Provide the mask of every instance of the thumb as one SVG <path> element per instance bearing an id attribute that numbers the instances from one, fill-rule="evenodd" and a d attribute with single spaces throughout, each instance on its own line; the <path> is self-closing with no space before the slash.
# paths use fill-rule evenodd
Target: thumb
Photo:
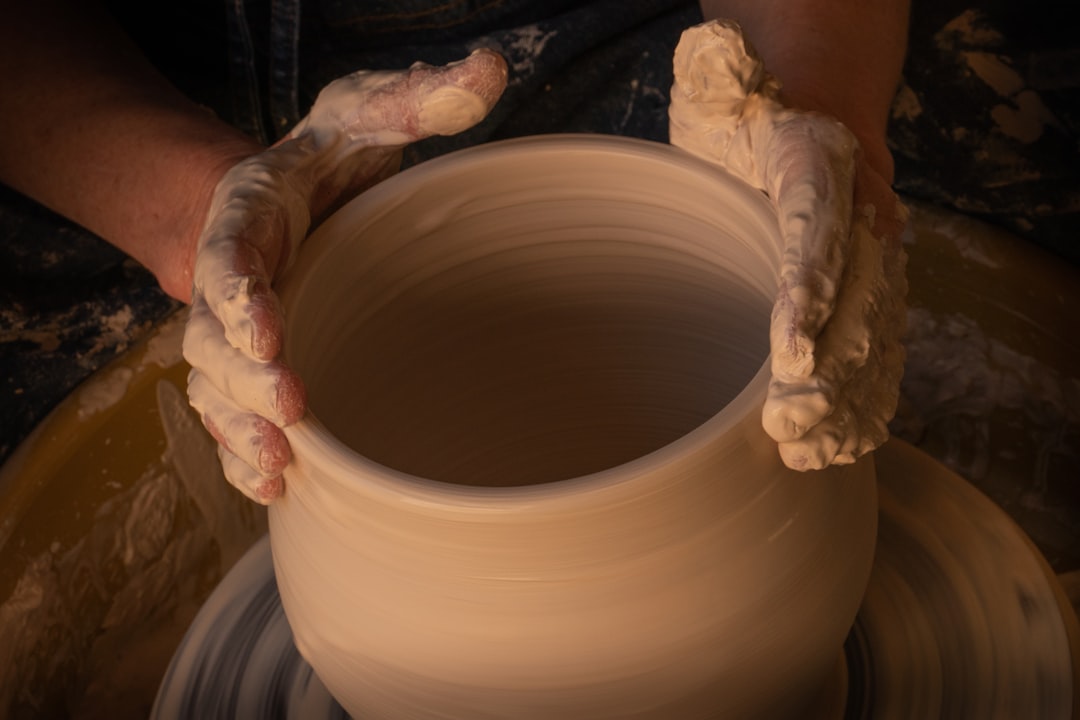
<path id="1" fill-rule="evenodd" d="M 312 135 L 317 145 L 326 146 L 344 135 L 349 146 L 400 146 L 434 135 L 451 135 L 470 128 L 485 117 L 500 97 L 506 85 L 507 67 L 503 58 L 491 50 L 480 49 L 462 60 L 443 66 L 416 63 L 406 70 L 357 72 L 334 81 L 320 92 L 308 116 L 290 133 L 290 137 Z"/>

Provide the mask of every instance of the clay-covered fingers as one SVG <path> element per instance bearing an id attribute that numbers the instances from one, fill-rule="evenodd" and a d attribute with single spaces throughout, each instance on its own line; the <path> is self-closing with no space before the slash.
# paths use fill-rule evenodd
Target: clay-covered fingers
<path id="1" fill-rule="evenodd" d="M 771 381 L 762 417 L 764 429 L 780 446 L 781 456 L 789 467 L 807 469 L 851 461 L 881 444 L 887 437 L 886 424 L 895 410 L 903 361 L 904 298 L 906 291 L 900 235 L 903 212 L 887 184 L 862 161 L 856 137 L 834 118 L 784 107 L 778 100 L 777 87 L 736 23 L 715 21 L 685 30 L 675 53 L 670 128 L 671 142 L 723 167 L 767 193 L 776 210 L 782 245 L 777 291 L 770 321 Z"/>
<path id="2" fill-rule="evenodd" d="M 903 299 L 906 294 L 905 258 L 899 242 L 907 212 L 893 195 L 890 204 L 883 198 L 883 213 L 872 206 L 862 206 L 853 224 L 845 268 L 836 295 L 835 306 L 823 328 L 814 339 L 814 371 L 804 378 L 773 376 L 763 412 L 763 426 L 778 443 L 784 463 L 795 469 L 818 469 L 831 464 L 849 463 L 880 446 L 888 437 L 887 424 L 895 411 L 904 361 L 903 336 L 907 322 Z M 887 214 L 892 220 L 874 220 Z M 889 231 L 882 235 L 871 228 Z"/>
<path id="3" fill-rule="evenodd" d="M 257 359 L 267 360 L 276 357 L 281 347 L 282 317 L 276 295 L 271 288 L 272 282 L 289 262 L 308 230 L 310 222 L 309 198 L 305 196 L 306 184 L 290 177 L 290 163 L 296 162 L 295 153 L 275 149 L 247 159 L 228 171 L 216 188 L 196 256 L 194 271 L 194 292 L 204 298 L 212 311 L 224 325 L 226 336 L 235 347 Z"/>
<path id="4" fill-rule="evenodd" d="M 833 394 L 832 411 L 799 438 L 778 443 L 781 456 L 787 467 L 802 470 L 819 469 L 832 464 L 848 464 L 883 444 L 889 437 L 888 424 L 898 399 L 900 374 L 903 362 L 903 354 L 899 336 L 904 325 L 900 322 L 898 331 L 876 336 L 864 362 L 847 379 L 846 383 Z M 768 404 L 774 401 L 776 386 L 770 386 Z"/>
<path id="5" fill-rule="evenodd" d="M 858 348 L 849 346 L 857 333 L 847 317 L 833 317 L 844 274 L 852 259 L 852 221 L 856 140 L 841 124 L 823 116 L 775 108 L 767 116 L 750 119 L 749 125 L 765 125 L 754 133 L 765 148 L 761 183 L 776 207 L 783 244 L 777 291 L 770 323 L 772 385 L 763 417 L 765 430 L 778 442 L 796 441 L 833 412 L 839 391 L 862 361 Z M 857 287 L 848 287 L 847 293 L 857 295 Z"/>
<path id="6" fill-rule="evenodd" d="M 188 380 L 189 395 L 192 405 L 200 415 L 205 426 L 217 442 L 251 467 L 260 475 L 270 477 L 281 474 L 290 459 L 289 447 L 282 431 L 268 419 L 240 408 L 217 389 L 204 374 L 192 368 Z"/>
<path id="7" fill-rule="evenodd" d="M 435 135 L 450 135 L 468 129 L 486 117 L 506 87 L 507 67 L 500 55 L 488 50 L 479 50 L 462 60 L 442 67 L 418 63 L 405 70 L 361 71 L 334 81 L 321 91 L 310 111 L 281 144 L 270 151 L 287 157 L 309 198 L 311 216 L 318 220 L 341 205 L 343 200 L 356 195 L 396 171 L 400 163 L 400 151 L 405 145 Z"/>
<path id="8" fill-rule="evenodd" d="M 284 493 L 284 480 L 280 474 L 273 476 L 263 476 L 243 459 L 232 454 L 224 445 L 218 444 L 218 455 L 225 475 L 228 481 L 250 499 L 260 504 L 267 505 L 271 503 Z"/>
<path id="9" fill-rule="evenodd" d="M 276 426 L 283 427 L 295 422 L 303 415 L 306 399 L 302 382 L 294 372 L 278 361 L 262 361 L 254 359 L 232 346 L 225 337 L 223 325 L 202 299 L 196 295 L 192 305 L 183 342 L 183 354 L 188 363 L 209 381 L 216 390 L 242 410 L 267 418 Z"/>
<path id="10" fill-rule="evenodd" d="M 321 92 L 308 116 L 281 143 L 236 165 L 219 182 L 199 245 L 195 268 L 195 289 L 221 321 L 230 344 L 254 358 L 264 360 L 275 358 L 281 349 L 281 312 L 272 284 L 294 254 L 309 229 L 315 205 L 318 214 L 337 203 L 338 195 L 354 193 L 391 173 L 396 156 L 384 148 L 397 147 L 434 134 L 450 134 L 466 129 L 485 117 L 506 86 L 506 63 L 495 52 L 480 50 L 459 62 L 440 67 L 418 64 L 400 71 L 360 72 L 335 81 Z"/>
<path id="11" fill-rule="evenodd" d="M 253 500 L 266 504 L 282 492 L 281 474 L 290 457 L 288 442 L 280 428 L 297 420 L 304 414 L 305 394 L 300 378 L 276 360 L 282 348 L 283 313 L 271 282 L 288 260 L 308 229 L 309 215 L 306 202 L 281 168 L 282 157 L 255 156 L 236 165 L 225 175 L 215 191 L 195 261 L 193 299 L 184 339 L 184 356 L 193 369 L 188 382 L 188 399 L 222 449 L 223 468 L 229 481 Z"/>
<path id="12" fill-rule="evenodd" d="M 204 425 L 218 443 L 218 452 L 226 479 L 250 499 L 266 505 L 281 495 L 284 487 L 282 473 L 290 458 L 290 450 L 282 430 L 263 417 L 240 410 L 216 390 L 206 378 L 196 370 L 192 370 L 189 377 L 189 396 L 192 405 L 200 415 Z"/>
<path id="13" fill-rule="evenodd" d="M 773 376 L 763 414 L 763 427 L 778 442 L 784 463 L 796 469 L 818 469 L 831 464 L 849 463 L 882 444 L 888 437 L 887 423 L 895 412 L 903 363 L 906 283 L 900 237 L 906 213 L 889 187 L 860 157 L 857 141 L 840 123 L 818 114 L 784 112 L 771 129 L 763 184 L 776 206 L 785 247 L 770 331 Z"/>
<path id="14" fill-rule="evenodd" d="M 815 339 L 831 316 L 850 246 L 854 185 L 854 156 L 856 145 L 854 138 L 840 123 L 820 115 L 776 109 L 770 118 L 756 118 L 752 124 L 767 125 L 754 135 L 767 146 L 762 166 L 762 184 L 776 206 L 783 243 L 783 250 L 776 301 L 770 327 L 773 374 L 782 379 L 804 379 L 814 372 Z"/>
<path id="15" fill-rule="evenodd" d="M 226 339 L 224 327 L 201 296 L 196 293 L 186 328 L 183 346 L 184 357 L 193 368 L 188 379 L 188 401 L 199 414 L 204 425 L 222 448 L 223 468 L 229 481 L 251 499 L 267 504 L 283 491 L 281 475 L 290 458 L 290 449 L 281 428 L 297 421 L 305 410 L 304 388 L 298 376 L 279 362 L 258 360 L 236 348 Z"/>
<path id="16" fill-rule="evenodd" d="M 321 91 L 309 115 L 290 134 L 295 137 L 313 132 L 319 144 L 326 144 L 322 137 L 331 128 L 343 133 L 350 145 L 383 146 L 402 145 L 434 135 L 455 134 L 473 126 L 487 115 L 505 89 L 507 74 L 506 62 L 496 52 L 480 49 L 462 60 L 443 66 L 433 66 L 418 62 L 406 70 L 388 71 L 361 71 L 334 81 Z"/>

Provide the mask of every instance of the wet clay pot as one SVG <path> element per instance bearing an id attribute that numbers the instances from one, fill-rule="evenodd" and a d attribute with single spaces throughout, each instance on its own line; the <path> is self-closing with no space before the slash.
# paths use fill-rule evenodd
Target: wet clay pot
<path id="1" fill-rule="evenodd" d="M 768 325 L 781 249 L 775 217 L 767 199 L 730 176 L 666 145 L 602 136 L 550 136 L 491 144 L 445 156 L 399 174 L 353 201 L 316 231 L 285 280 L 287 360 L 307 382 L 311 413 L 287 432 L 296 458 L 286 472 L 286 493 L 269 512 L 274 564 L 284 608 L 301 652 L 339 702 L 356 718 L 664 718 L 801 716 L 836 667 L 871 569 L 877 514 L 873 461 L 807 474 L 786 470 L 760 424 L 768 377 Z"/>

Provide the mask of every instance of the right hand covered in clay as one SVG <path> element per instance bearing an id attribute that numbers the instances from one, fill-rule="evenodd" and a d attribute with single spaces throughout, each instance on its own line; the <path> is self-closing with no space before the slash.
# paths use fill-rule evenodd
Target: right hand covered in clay
<path id="1" fill-rule="evenodd" d="M 310 227 L 356 194 L 398 170 L 402 146 L 429 136 L 455 134 L 483 120 L 503 91 L 507 76 L 506 64 L 496 53 L 480 50 L 461 61 L 440 68 L 419 64 L 402 71 L 356 73 L 331 83 L 320 94 L 307 117 L 278 144 L 234 166 L 218 183 L 196 252 L 191 310 L 183 344 L 183 355 L 193 368 L 189 376 L 188 398 L 217 442 L 225 476 L 251 499 L 266 505 L 285 491 L 281 474 L 290 459 L 290 449 L 282 428 L 300 419 L 307 408 L 302 380 L 277 358 L 282 347 L 282 309 L 272 286 L 309 232 Z"/>
<path id="2" fill-rule="evenodd" d="M 763 414 L 763 427 L 778 444 L 785 465 L 802 470 L 852 462 L 888 439 L 887 424 L 895 412 L 904 358 L 902 335 L 905 328 L 906 260 L 899 240 L 908 214 L 885 180 L 865 162 L 854 136 L 841 123 L 824 115 L 785 108 L 778 99 L 779 83 L 769 74 L 735 22 L 714 20 L 686 30 L 676 50 L 670 116 L 670 142 L 723 167 L 767 193 L 777 211 L 783 243 L 779 284 L 770 327 L 772 377 Z"/>

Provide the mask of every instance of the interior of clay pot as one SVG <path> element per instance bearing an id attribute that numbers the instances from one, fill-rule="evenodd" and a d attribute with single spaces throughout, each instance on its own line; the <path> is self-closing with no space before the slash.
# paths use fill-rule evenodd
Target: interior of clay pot
<path id="1" fill-rule="evenodd" d="M 316 233 L 286 285 L 288 360 L 307 383 L 311 413 L 339 440 L 372 461 L 414 476 L 467 485 L 503 486 L 545 483 L 605 470 L 655 451 L 700 426 L 744 390 L 769 356 L 767 333 L 777 258 L 773 217 L 766 202 L 750 188 L 670 147 L 616 138 L 550 137 L 491 145 L 435 160 L 394 177 L 336 215 Z"/>

